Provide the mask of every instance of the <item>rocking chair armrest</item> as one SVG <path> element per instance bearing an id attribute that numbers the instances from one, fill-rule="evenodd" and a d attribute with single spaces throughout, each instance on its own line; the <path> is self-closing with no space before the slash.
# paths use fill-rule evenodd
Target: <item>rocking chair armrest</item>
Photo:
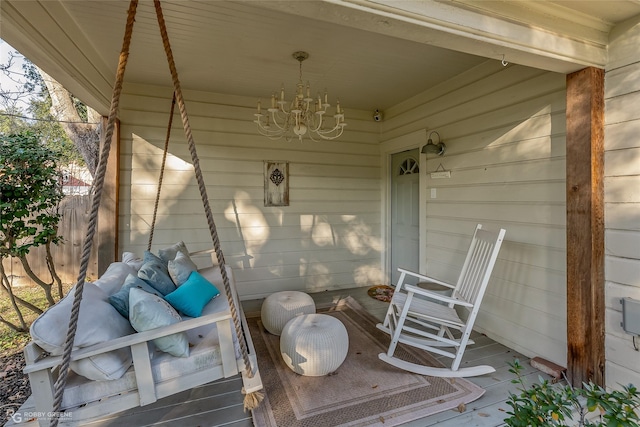
<path id="1" fill-rule="evenodd" d="M 425 281 L 432 282 L 453 289 L 455 288 L 455 285 L 450 284 L 434 278 L 415 272 L 401 268 L 398 268 L 398 271 Z"/>
<path id="2" fill-rule="evenodd" d="M 105 342 L 82 348 L 72 351 L 71 357 L 71 361 L 82 359 L 122 348 L 128 347 L 176 333 L 182 332 L 202 326 L 223 321 L 228 321 L 232 318 L 230 312 L 227 310 L 219 313 L 213 313 L 203 316 L 182 321 L 171 325 L 135 333 Z M 27 374 L 33 372 L 51 368 L 61 364 L 62 360 L 62 356 L 50 356 L 31 364 L 26 365 L 23 372 Z"/>
<path id="3" fill-rule="evenodd" d="M 459 305 L 467 307 L 474 307 L 471 303 L 454 298 L 450 297 L 437 293 L 423 289 L 413 285 L 406 285 L 405 288 L 408 293 L 412 293 L 421 295 L 431 299 L 442 301 L 449 304 Z"/>

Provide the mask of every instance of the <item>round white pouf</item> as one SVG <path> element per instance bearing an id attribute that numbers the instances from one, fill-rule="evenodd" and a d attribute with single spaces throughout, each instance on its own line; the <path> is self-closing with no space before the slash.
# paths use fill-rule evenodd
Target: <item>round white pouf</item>
<path id="1" fill-rule="evenodd" d="M 293 318 L 285 325 L 280 338 L 280 351 L 286 365 L 298 374 L 306 376 L 323 376 L 337 370 L 344 361 L 347 355 L 349 344 L 349 340 L 346 328 L 341 321 L 331 316 L 323 314 L 308 314 Z"/>
<path id="2" fill-rule="evenodd" d="M 295 291 L 281 291 L 268 296 L 263 303 L 261 309 L 261 319 L 264 326 L 269 332 L 275 335 L 280 335 L 282 330 L 288 321 L 299 315 L 315 313 L 316 309 L 315 304 L 311 296 L 303 292 Z"/>

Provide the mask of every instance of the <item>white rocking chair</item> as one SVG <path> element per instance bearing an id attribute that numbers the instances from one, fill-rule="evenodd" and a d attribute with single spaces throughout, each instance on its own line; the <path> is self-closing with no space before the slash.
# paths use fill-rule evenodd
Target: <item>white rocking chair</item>
<path id="1" fill-rule="evenodd" d="M 378 354 L 380 359 L 401 369 L 424 375 L 439 377 L 467 377 L 487 374 L 496 371 L 493 367 L 487 365 L 459 368 L 467 344 L 473 344 L 470 335 L 484 294 L 506 231 L 502 229 L 498 232 L 487 231 L 478 223 L 474 234 L 459 278 L 455 286 L 427 276 L 399 268 L 401 274 L 384 321 L 376 327 L 391 335 L 391 342 L 387 352 Z M 394 357 L 394 353 L 399 342 L 453 359 L 451 368 L 439 368 L 416 364 Z M 453 290 L 450 297 L 405 283 L 406 276 L 412 276 L 422 281 L 443 285 Z M 466 320 L 461 319 L 456 310 L 456 306 L 464 307 L 468 312 Z M 461 331 L 461 336 L 455 336 L 450 330 Z"/>

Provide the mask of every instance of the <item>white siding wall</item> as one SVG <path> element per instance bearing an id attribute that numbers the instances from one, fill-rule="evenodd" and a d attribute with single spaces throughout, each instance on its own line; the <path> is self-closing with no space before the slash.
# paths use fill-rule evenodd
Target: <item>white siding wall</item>
<path id="1" fill-rule="evenodd" d="M 634 351 L 631 336 L 624 333 L 620 325 L 621 317 L 621 297 L 630 297 L 640 301 L 640 112 L 637 107 L 640 102 L 640 52 L 637 48 L 640 42 L 640 25 L 621 25 L 611 37 L 610 59 L 605 76 L 605 254 L 606 306 L 606 384 L 611 387 L 626 383 L 640 384 L 640 353 Z"/>
<path id="2" fill-rule="evenodd" d="M 257 134 L 253 120 L 255 100 L 251 99 L 185 91 L 186 104 L 209 197 L 226 260 L 235 268 L 242 299 L 262 297 L 279 290 L 297 290 L 314 291 L 381 284 L 380 199 L 380 178 L 378 128 L 367 112 L 348 111 L 348 128 L 343 137 L 335 142 L 289 141 L 271 141 Z M 126 86 L 121 103 L 121 174 L 120 249 L 142 254 L 147 245 L 171 99 L 171 89 L 137 85 Z M 177 107 L 152 251 L 183 239 L 191 251 L 206 249 L 212 245 Z M 263 207 L 263 164 L 265 160 L 290 162 L 290 207 Z M 209 262 L 205 256 L 196 260 L 201 266 Z"/>
<path id="3" fill-rule="evenodd" d="M 565 76 L 515 65 L 502 68 L 500 61 L 489 61 L 386 112 L 382 141 L 392 141 L 423 128 L 438 131 L 448 148 L 443 158 L 430 154 L 426 159 L 426 172 L 434 171 L 441 165 L 452 174 L 450 179 L 426 179 L 426 188 L 422 190 L 426 200 L 426 249 L 421 263 L 431 276 L 450 281 L 457 279 L 475 224 L 482 223 L 487 227 L 507 229 L 506 237 L 477 321 L 478 328 L 493 338 L 529 356 L 540 356 L 566 367 L 566 350 L 565 127 Z M 436 199 L 430 198 L 431 189 L 436 189 Z"/>

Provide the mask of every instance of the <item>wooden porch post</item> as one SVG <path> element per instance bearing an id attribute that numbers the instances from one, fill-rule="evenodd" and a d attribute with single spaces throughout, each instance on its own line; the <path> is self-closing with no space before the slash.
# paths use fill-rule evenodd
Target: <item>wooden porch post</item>
<path id="1" fill-rule="evenodd" d="M 118 252 L 118 234 L 119 194 L 118 190 L 119 186 L 119 159 L 120 123 L 116 120 L 114 127 L 111 146 L 100 205 L 98 213 L 97 236 L 98 249 L 97 251 L 98 275 L 101 276 L 106 270 L 111 263 L 119 259 Z M 103 117 L 102 122 L 102 130 L 106 130 L 108 117 Z M 105 143 L 101 139 L 101 144 Z"/>
<path id="2" fill-rule="evenodd" d="M 604 80 L 604 70 L 590 67 L 567 75 L 566 146 L 567 271 L 567 331 L 568 353 L 568 379 L 576 387 L 589 380 L 604 387 L 605 348 L 604 343 L 605 330 L 604 277 Z"/>

